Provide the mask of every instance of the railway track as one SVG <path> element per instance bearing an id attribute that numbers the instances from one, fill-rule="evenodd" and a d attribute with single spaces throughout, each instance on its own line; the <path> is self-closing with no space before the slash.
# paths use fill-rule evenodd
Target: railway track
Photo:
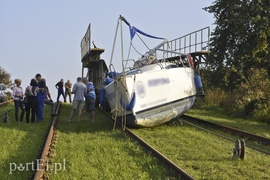
<path id="1" fill-rule="evenodd" d="M 241 130 L 227 126 L 223 125 L 208 121 L 204 120 L 189 116 L 185 115 L 181 116 L 181 117 L 187 120 L 200 123 L 206 125 L 214 127 L 212 128 L 217 128 L 226 132 L 232 133 L 233 135 L 237 135 L 242 138 L 246 138 L 246 139 L 259 142 L 260 144 L 269 145 L 270 145 L 270 138 L 268 138 L 255 134 L 254 134 Z"/>
<path id="2" fill-rule="evenodd" d="M 30 179 L 38 180 L 43 179 L 48 179 L 48 177 L 46 175 L 46 171 L 50 171 L 50 166 L 49 168 L 50 163 L 50 159 L 53 155 L 54 154 L 54 150 L 57 139 L 56 124 L 57 124 L 58 116 L 60 111 L 61 105 L 61 103 L 58 103 L 56 109 L 56 113 L 57 115 L 53 117 L 52 121 L 45 139 L 44 142 L 44 144 L 41 151 L 40 152 L 37 156 L 36 163 L 36 171 L 34 175 Z"/>
<path id="3" fill-rule="evenodd" d="M 37 164 L 35 175 L 30 178 L 33 179 L 37 180 L 41 179 L 49 179 L 46 175 L 46 170 L 47 172 L 49 168 L 47 167 L 50 161 L 49 159 L 53 156 L 55 144 L 57 139 L 57 131 L 56 133 L 55 128 L 57 121 L 57 116 L 55 116 L 52 121 L 50 128 L 45 141 L 44 142 L 44 146 L 41 152 L 38 156 L 37 159 L 42 159 L 44 163 Z M 170 169 L 174 171 L 180 179 L 194 179 L 194 177 L 193 177 L 184 170 L 177 165 L 172 161 L 165 156 L 144 140 L 135 133 L 130 129 L 126 127 L 124 132 L 134 140 L 138 142 L 144 149 L 150 152 L 158 159 L 163 163 Z M 237 130 L 237 134 L 241 137 L 248 137 L 253 140 L 256 138 L 252 137 L 250 137 L 251 133 L 248 133 L 248 132 L 242 133 L 240 133 L 241 131 L 237 129 L 233 128 L 230 129 Z M 212 125 L 210 126 L 219 127 L 227 132 L 230 130 L 226 130 L 225 126 L 214 123 L 208 122 Z M 184 116 L 184 119 L 196 121 L 200 120 L 189 116 Z M 112 120 L 111 115 L 103 111 L 101 109 L 97 109 L 102 113 Z M 58 104 L 56 109 L 56 113 L 59 114 L 61 104 Z M 244 135 L 247 133 L 249 134 L 249 136 L 243 136 L 243 133 Z M 262 140 L 257 138 L 262 136 L 256 136 L 257 140 Z M 267 141 L 263 140 L 265 141 L 260 141 L 264 143 L 266 142 L 267 144 Z M 205 120 L 202 120 L 201 123 L 205 122 Z"/>
<path id="4" fill-rule="evenodd" d="M 0 113 L 0 117 L 1 117 L 7 113 L 8 113 L 16 109 L 13 108 L 11 109 L 10 109 L 1 114 Z"/>
<path id="5" fill-rule="evenodd" d="M 165 156 L 149 144 L 140 137 L 133 132 L 132 131 L 132 130 L 126 127 L 124 132 L 130 137 L 136 141 L 145 149 L 150 152 L 162 162 L 169 168 L 173 170 L 175 170 L 174 171 L 180 179 L 191 180 L 196 178 L 193 177 L 184 170 L 177 165 L 172 161 Z M 111 115 L 98 108 L 98 110 L 112 120 Z"/>
<path id="6" fill-rule="evenodd" d="M 144 149 L 154 155 L 161 162 L 166 165 L 166 167 L 174 172 L 175 172 L 177 179 L 194 179 L 194 177 L 193 177 L 165 156 L 150 145 L 145 140 L 140 137 L 132 130 L 128 128 L 126 128 L 124 132 L 134 140 L 138 142 L 139 144 L 143 146 Z M 40 164 L 36 171 L 35 176 L 32 176 L 31 179 L 48 179 L 47 173 L 46 173 L 48 169 L 46 161 L 48 160 L 50 162 L 48 159 L 53 156 L 53 151 L 55 144 L 57 134 L 55 131 L 55 126 L 57 121 L 57 117 L 54 117 L 50 129 L 50 131 L 45 142 L 44 149 L 43 149 L 41 154 L 36 158 L 39 159 L 44 159 L 45 164 Z M 99 109 L 97 110 L 99 110 L 111 120 L 111 116 L 103 111 Z M 57 114 L 59 114 L 60 107 L 60 103 L 57 107 Z"/>
<path id="7" fill-rule="evenodd" d="M 6 104 L 8 104 L 12 102 L 13 100 L 14 99 L 10 99 L 10 100 L 2 102 L 1 104 L 0 102 L 0 107 Z"/>
<path id="8" fill-rule="evenodd" d="M 8 113 L 16 109 L 14 108 L 10 108 L 12 109 L 7 110 L 4 112 L 0 114 L 0 120 L 1 118 L 3 122 L 9 122 L 9 117 Z M 13 102 L 12 98 L 11 100 L 6 101 L 2 103 L 0 103 L 0 107 L 1 107 L 12 102 Z"/>
<path id="9" fill-rule="evenodd" d="M 205 131 L 207 131 L 220 137 L 231 141 L 235 141 L 235 139 L 229 138 L 202 127 L 194 124 L 193 123 L 196 122 L 201 125 L 211 126 L 212 128 L 217 129 L 226 133 L 230 133 L 235 136 L 239 136 L 240 138 L 244 138 L 250 141 L 255 141 L 260 144 L 262 144 L 268 146 L 270 145 L 270 139 L 256 134 L 254 134 L 244 131 L 238 129 L 223 125 L 208 121 L 186 115 L 180 116 L 187 121 L 183 121 L 186 122 L 186 123 L 196 127 Z M 247 145 L 244 145 L 252 149 L 268 155 L 270 155 L 270 152 L 268 151 L 263 150 L 253 146 L 245 144 Z"/>

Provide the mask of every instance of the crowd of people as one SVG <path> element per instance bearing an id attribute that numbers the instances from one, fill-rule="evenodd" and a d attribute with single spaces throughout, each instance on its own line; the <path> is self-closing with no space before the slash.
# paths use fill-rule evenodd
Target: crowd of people
<path id="1" fill-rule="evenodd" d="M 36 74 L 35 78 L 31 79 L 30 84 L 26 87 L 25 92 L 21 86 L 21 79 L 14 79 L 15 86 L 13 89 L 13 94 L 15 110 L 15 120 L 18 121 L 23 122 L 24 116 L 26 113 L 26 123 L 34 123 L 37 118 L 37 122 L 43 122 L 43 116 L 44 104 L 50 105 L 51 109 L 51 116 L 55 116 L 55 105 L 53 101 L 48 87 L 46 84 L 46 79 L 42 78 L 41 74 Z M 81 121 L 81 118 L 84 105 L 84 99 L 86 106 L 86 110 L 89 114 L 89 121 L 94 123 L 95 117 L 95 98 L 96 100 L 95 89 L 93 83 L 88 81 L 86 78 L 82 78 L 78 77 L 76 82 L 73 87 L 69 79 L 64 85 L 64 80 L 62 79 L 54 86 L 58 89 L 57 102 L 59 102 L 60 95 L 62 95 L 65 103 L 66 101 L 67 95 L 70 103 L 72 103 L 72 108 L 70 116 L 69 123 L 74 118 L 74 112 L 78 109 L 79 113 L 79 117 L 78 121 Z M 71 94 L 74 94 L 73 101 L 72 101 Z M 21 110 L 20 117 L 19 114 L 20 109 Z M 65 92 L 63 91 L 65 86 Z"/>

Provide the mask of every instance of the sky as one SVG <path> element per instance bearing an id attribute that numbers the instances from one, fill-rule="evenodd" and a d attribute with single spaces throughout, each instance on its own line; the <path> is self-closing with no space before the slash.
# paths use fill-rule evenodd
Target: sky
<path id="1" fill-rule="evenodd" d="M 0 66 L 10 73 L 13 80 L 17 78 L 22 79 L 22 88 L 26 88 L 35 74 L 40 73 L 46 80 L 52 95 L 53 100 L 56 100 L 57 92 L 54 86 L 62 77 L 66 83 L 69 78 L 74 85 L 77 77 L 81 76 L 82 69 L 80 43 L 85 33 L 89 23 L 91 23 L 91 38 L 99 48 L 104 48 L 105 52 L 100 56 L 109 64 L 114 36 L 118 17 L 122 15 L 133 25 L 147 33 L 158 36 L 173 39 L 210 25 L 212 31 L 214 20 L 213 15 L 201 9 L 211 5 L 214 0 L 138 0 L 134 1 L 126 0 L 45 0 L 0 0 Z M 121 69 L 120 65 L 121 59 L 118 58 L 116 51 L 114 60 L 116 69 Z M 160 41 L 150 42 L 150 47 L 158 44 L 161 42 Z M 129 47 L 124 47 L 126 51 Z"/>

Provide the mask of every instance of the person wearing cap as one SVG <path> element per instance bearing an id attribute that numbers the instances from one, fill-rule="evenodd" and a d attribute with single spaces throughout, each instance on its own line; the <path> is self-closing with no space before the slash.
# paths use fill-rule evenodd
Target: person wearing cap
<path id="1" fill-rule="evenodd" d="M 19 119 L 18 115 L 19 113 L 19 108 L 21 109 L 20 122 L 22 122 L 24 117 L 25 111 L 25 109 L 23 103 L 23 95 L 24 97 L 23 88 L 21 86 L 21 80 L 19 79 L 15 79 L 14 82 L 15 83 L 15 87 L 13 89 L 13 94 L 15 109 L 15 118 L 17 123 Z"/>
<path id="2" fill-rule="evenodd" d="M 93 84 L 93 83 L 88 81 L 87 78 L 83 78 L 83 82 L 87 87 L 87 91 L 85 103 L 86 105 L 86 112 L 90 113 L 89 114 L 89 120 L 90 122 L 94 122 L 95 120 L 95 101 L 96 99 L 95 88 Z"/>

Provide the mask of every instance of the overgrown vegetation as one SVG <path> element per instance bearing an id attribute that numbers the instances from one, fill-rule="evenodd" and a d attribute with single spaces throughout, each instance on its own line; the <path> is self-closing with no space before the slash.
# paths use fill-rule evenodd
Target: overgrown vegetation
<path id="1" fill-rule="evenodd" d="M 0 141 L 0 153 L 1 151 L 0 160 L 0 179 L 16 180 L 19 179 L 27 179 L 33 172 L 31 171 L 32 167 L 30 165 L 28 170 L 24 169 L 20 171 L 18 168 L 20 163 L 26 168 L 25 164 L 34 161 L 40 150 L 51 120 L 50 113 L 50 107 L 45 105 L 44 117 L 44 121 L 40 123 L 32 123 L 26 124 L 24 118 L 24 122 L 15 122 L 14 111 L 9 112 L 10 119 L 10 123 L 4 123 L 0 122 L 0 132 L 1 136 Z M 4 113 L 7 110 L 13 109 L 15 104 L 11 103 L 0 107 L 0 114 Z M 15 169 L 15 163 L 18 166 Z"/>
<path id="2" fill-rule="evenodd" d="M 211 6 L 204 8 L 208 12 L 213 14 L 216 20 L 215 23 L 216 27 L 212 33 L 210 41 L 210 53 L 205 67 L 202 71 L 206 94 L 205 100 L 199 100 L 198 105 L 215 106 L 220 106 L 229 114 L 240 116 L 247 116 L 260 121 L 270 122 L 270 77 L 269 79 L 270 71 L 270 4 L 268 0 L 215 0 Z"/>
<path id="3" fill-rule="evenodd" d="M 166 179 L 166 177 L 173 177 L 172 173 L 167 171 L 164 167 L 160 165 L 159 161 L 146 152 L 145 153 L 138 144 L 133 142 L 120 130 L 112 131 L 113 123 L 107 117 L 96 111 L 96 120 L 93 124 L 89 122 L 86 113 L 83 114 L 83 119 L 79 124 L 76 119 L 76 117 L 72 123 L 67 123 L 71 107 L 68 103 L 62 106 L 60 118 L 58 124 L 58 132 L 59 138 L 56 147 L 56 156 L 52 159 L 53 163 L 61 163 L 65 159 L 66 165 L 65 163 L 66 170 L 60 170 L 57 172 L 53 171 L 48 175 L 52 179 Z"/>
<path id="4" fill-rule="evenodd" d="M 165 125 L 153 128 L 138 129 L 134 130 L 138 135 L 144 139 L 154 147 L 158 149 L 162 153 L 187 172 L 197 179 L 270 179 L 270 170 L 268 165 L 270 161 L 269 155 L 265 155 L 259 152 L 247 148 L 247 158 L 243 160 L 232 160 L 233 153 L 232 150 L 235 144 L 232 142 L 218 137 L 212 134 L 184 124 L 186 126 L 180 127 L 169 127 Z"/>
<path id="5" fill-rule="evenodd" d="M 270 123 L 270 79 L 264 75 L 266 75 L 265 69 L 260 71 L 256 69 L 250 69 L 249 72 L 250 76 L 249 80 L 240 84 L 239 87 L 232 91 L 227 91 L 220 89 L 222 88 L 210 86 L 206 87 L 206 96 L 202 99 L 197 99 L 195 104 L 195 108 L 210 107 L 215 107 L 222 108 L 224 113 L 231 116 L 238 117 L 253 119 L 259 121 L 266 122 Z M 202 78 L 206 81 L 208 79 Z M 204 83 L 207 84 L 207 82 Z"/>

